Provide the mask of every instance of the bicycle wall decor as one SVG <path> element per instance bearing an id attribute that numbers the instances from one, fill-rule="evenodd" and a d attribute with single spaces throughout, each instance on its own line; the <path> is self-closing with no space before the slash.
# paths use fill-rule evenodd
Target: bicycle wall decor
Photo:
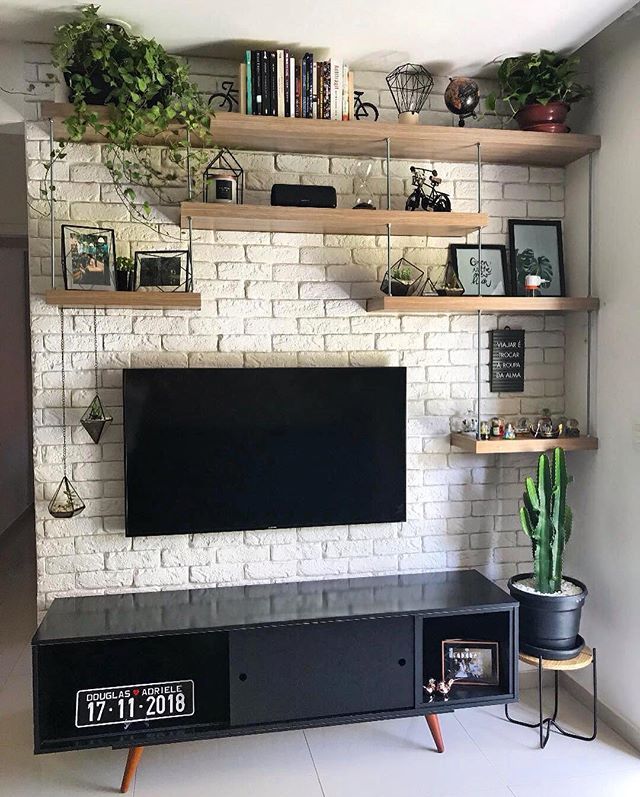
<path id="1" fill-rule="evenodd" d="M 411 211 L 420 210 L 438 212 L 451 212 L 451 201 L 449 195 L 436 189 L 443 181 L 438 175 L 437 170 L 411 166 L 410 170 L 412 174 L 412 184 L 415 188 L 406 201 L 405 209 Z M 428 179 L 430 183 L 428 193 L 424 190 Z"/>

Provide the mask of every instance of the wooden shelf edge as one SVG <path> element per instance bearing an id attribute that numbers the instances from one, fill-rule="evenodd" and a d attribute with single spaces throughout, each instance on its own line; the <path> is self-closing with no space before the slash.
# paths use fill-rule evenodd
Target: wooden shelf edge
<path id="1" fill-rule="evenodd" d="M 175 308 L 196 309 L 201 309 L 201 294 L 192 292 L 176 292 L 168 293 L 157 291 L 126 292 L 122 291 L 92 291 L 55 289 L 47 291 L 45 295 L 46 304 L 69 308 L 90 308 L 94 307 L 109 308 L 126 308 L 149 309 Z"/>
<path id="2" fill-rule="evenodd" d="M 211 118 L 211 134 L 217 146 L 227 146 L 233 149 L 314 154 L 365 156 L 384 156 L 385 139 L 391 140 L 393 156 L 397 158 L 425 159 L 455 162 L 476 162 L 476 144 L 481 143 L 484 163 L 519 164 L 538 166 L 564 166 L 600 148 L 600 136 L 572 133 L 564 134 L 534 133 L 512 129 L 421 125 L 410 127 L 393 122 L 338 121 L 259 117 L 220 112 Z M 54 121 L 54 137 L 61 140 L 67 137 L 64 119 L 74 110 L 70 103 L 42 102 L 42 117 Z M 153 138 L 141 138 L 141 143 L 162 144 L 165 137 L 180 134 L 179 126 Z M 109 119 L 109 109 L 103 106 L 91 106 L 101 119 Z M 99 143 L 100 137 L 90 134 L 82 140 Z M 193 140 L 193 146 L 204 143 Z"/>
<path id="3" fill-rule="evenodd" d="M 279 232 L 357 235 L 380 235 L 386 233 L 386 225 L 390 223 L 392 235 L 414 235 L 446 237 L 457 237 L 465 235 L 487 225 L 489 221 L 488 215 L 483 213 L 432 213 L 420 211 L 384 210 L 366 211 L 349 208 L 313 208 L 258 205 L 238 205 L 195 202 L 182 202 L 181 207 L 181 226 L 186 229 L 191 219 L 193 229 L 204 230 L 231 230 L 251 232 Z"/>
<path id="4" fill-rule="evenodd" d="M 591 436 L 582 436 L 574 438 L 565 438 L 545 439 L 529 437 L 525 438 L 520 437 L 515 440 L 493 439 L 485 441 L 476 439 L 473 435 L 462 433 L 452 433 L 450 437 L 451 445 L 475 454 L 498 454 L 544 452 L 560 447 L 566 451 L 589 450 L 597 450 L 599 443 L 598 439 Z"/>
<path id="5" fill-rule="evenodd" d="M 598 311 L 600 304 L 599 299 L 594 297 L 488 297 L 466 296 L 456 297 L 436 296 L 420 296 L 398 297 L 381 296 L 367 300 L 367 312 L 386 314 L 460 314 L 475 313 L 479 310 L 485 313 L 497 314 L 556 313 Z"/>

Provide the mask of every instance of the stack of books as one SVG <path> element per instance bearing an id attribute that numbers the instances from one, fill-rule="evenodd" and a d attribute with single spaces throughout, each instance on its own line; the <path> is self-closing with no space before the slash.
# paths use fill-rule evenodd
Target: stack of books
<path id="1" fill-rule="evenodd" d="M 323 119 L 336 121 L 353 119 L 353 73 L 339 60 L 315 61 L 313 53 L 307 53 L 301 58 L 292 57 L 288 50 L 267 51 L 263 50 L 247 50 L 245 61 L 240 67 L 240 112 L 251 115 Z"/>

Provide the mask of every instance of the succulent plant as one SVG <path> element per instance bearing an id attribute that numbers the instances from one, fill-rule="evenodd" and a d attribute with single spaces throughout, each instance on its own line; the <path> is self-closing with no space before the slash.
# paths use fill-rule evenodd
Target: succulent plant
<path id="1" fill-rule="evenodd" d="M 553 458 L 553 470 L 546 455 L 542 453 L 539 459 L 537 485 L 531 477 L 527 477 L 525 483 L 524 504 L 520 510 L 520 517 L 523 530 L 531 539 L 533 552 L 535 585 L 538 592 L 548 594 L 560 591 L 562 583 L 563 554 L 572 532 L 572 511 L 566 503 L 566 494 L 567 486 L 571 480 L 567 474 L 564 450 L 556 447 Z"/>

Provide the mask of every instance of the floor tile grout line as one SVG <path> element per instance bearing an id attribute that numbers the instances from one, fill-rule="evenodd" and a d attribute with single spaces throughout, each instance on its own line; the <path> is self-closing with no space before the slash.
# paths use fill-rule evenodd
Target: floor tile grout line
<path id="1" fill-rule="evenodd" d="M 326 797 L 326 796 L 320 776 L 318 770 L 307 736 L 305 730 L 301 730 L 306 743 L 308 751 L 312 761 L 314 769 L 322 795 L 322 797 Z"/>

